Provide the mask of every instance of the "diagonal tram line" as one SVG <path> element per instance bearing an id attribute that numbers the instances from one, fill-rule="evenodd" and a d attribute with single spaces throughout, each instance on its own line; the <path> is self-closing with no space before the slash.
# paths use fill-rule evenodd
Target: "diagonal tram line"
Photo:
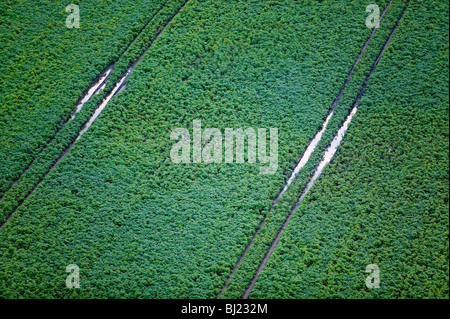
<path id="1" fill-rule="evenodd" d="M 62 124 L 62 126 L 58 129 L 54 135 L 38 152 L 30 162 L 25 168 L 16 180 L 14 180 L 10 187 L 0 196 L 0 202 L 4 198 L 13 185 L 17 184 L 22 176 L 28 172 L 35 162 L 37 157 L 45 151 L 48 146 L 59 134 L 64 127 L 70 122 L 75 119 L 77 113 L 80 112 L 84 104 L 89 101 L 92 96 L 99 93 L 108 80 L 108 79 L 114 68 L 115 62 L 107 66 L 90 84 L 86 90 L 82 93 L 80 98 L 77 100 L 75 108 L 72 110 L 70 118 Z M 122 54 L 117 58 L 116 62 L 120 60 L 127 51 L 136 41 L 139 37 L 153 20 L 157 16 L 170 0 L 166 0 L 162 5 L 152 16 L 149 20 L 143 27 L 136 36 L 127 46 L 122 52 Z"/>
<path id="2" fill-rule="evenodd" d="M 90 127 L 101 112 L 107 105 L 112 98 L 116 95 L 125 84 L 127 80 L 135 68 L 143 58 L 167 27 L 186 5 L 190 0 L 186 0 L 182 6 L 169 18 L 161 30 L 159 31 L 143 53 L 139 57 L 131 66 L 122 78 L 117 81 L 114 88 L 97 108 L 94 113 L 89 120 L 88 120 L 80 131 L 76 140 L 69 146 L 64 150 L 60 156 L 39 182 L 35 186 L 25 197 L 20 203 L 9 215 L 0 227 L 0 231 L 3 229 L 7 222 L 11 219 L 14 214 L 23 204 L 35 191 L 47 176 L 70 151 L 74 145 L 80 138 Z"/>
<path id="3" fill-rule="evenodd" d="M 48 146 L 59 134 L 64 127 L 70 122 L 76 118 L 76 114 L 80 112 L 84 104 L 90 100 L 93 95 L 98 94 L 101 89 L 103 85 L 105 85 L 113 69 L 113 65 L 111 65 L 97 77 L 92 81 L 87 90 L 83 93 L 81 98 L 77 101 L 76 106 L 72 111 L 71 118 L 64 123 L 62 125 L 55 134 L 38 152 L 31 161 L 22 172 L 16 180 L 14 180 L 10 187 L 0 197 L 0 202 L 5 197 L 8 192 L 14 185 L 18 184 L 20 179 L 29 171 L 34 164 L 39 155 L 43 153 Z"/>
<path id="4" fill-rule="evenodd" d="M 279 201 L 281 197 L 286 191 L 301 169 L 306 165 L 320 140 L 328 124 L 340 102 L 342 99 L 344 91 L 351 79 L 357 66 L 361 60 L 363 55 L 375 34 L 377 28 L 373 28 L 372 32 L 364 44 L 354 63 L 350 69 L 340 89 L 329 110 L 326 118 L 322 126 L 312 139 L 309 142 L 307 146 L 297 162 L 295 168 L 287 181 L 273 202 L 268 212 L 270 212 L 276 205 Z M 233 269 L 230 275 L 227 279 L 222 289 L 216 297 L 217 299 L 221 297 L 228 287 L 233 276 L 234 276 L 249 250 L 260 231 L 264 225 L 267 217 L 267 213 L 263 218 L 260 224 L 249 243 L 244 250 L 240 258 Z M 380 16 L 379 24 L 381 23 L 393 2 L 393 0 L 390 0 Z"/>
<path id="5" fill-rule="evenodd" d="M 258 279 L 260 274 L 280 240 L 288 224 L 299 207 L 305 197 L 314 184 L 317 179 L 321 174 L 326 165 L 330 162 L 333 157 L 343 138 L 348 126 L 360 105 L 362 98 L 366 92 L 367 86 L 371 77 L 374 73 L 386 49 L 390 43 L 408 7 L 411 0 L 408 0 L 403 9 L 398 19 L 375 61 L 373 63 L 370 71 L 361 86 L 354 103 L 353 103 L 351 112 L 349 114 L 328 148 L 325 153 L 322 160 L 317 167 L 315 173 L 304 190 L 291 212 L 286 219 L 259 266 L 252 280 L 246 290 L 242 298 L 244 299 L 248 299 L 251 292 Z"/>

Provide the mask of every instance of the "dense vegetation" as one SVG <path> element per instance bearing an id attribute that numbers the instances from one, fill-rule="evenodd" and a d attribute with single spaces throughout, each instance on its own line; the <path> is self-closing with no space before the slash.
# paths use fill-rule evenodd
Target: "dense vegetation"
<path id="1" fill-rule="evenodd" d="M 70 117 L 77 101 L 93 80 L 112 63 L 116 62 L 118 58 L 156 12 L 161 8 L 165 1 L 161 0 L 150 1 L 140 0 L 112 1 L 50 1 L 46 0 L 28 1 L 6 0 L 0 3 L 0 57 L 0 197 L 13 183 L 62 126 Z M 80 28 L 67 28 L 65 24 L 68 14 L 65 9 L 69 3 L 78 4 L 80 9 Z"/>
<path id="2" fill-rule="evenodd" d="M 4 221 L 9 215 L 13 213 L 39 183 L 49 171 L 59 157 L 75 140 L 79 132 L 88 119 L 91 115 L 95 107 L 110 93 L 118 79 L 123 76 L 127 70 L 145 51 L 151 44 L 152 40 L 160 33 L 171 19 L 186 2 L 186 0 L 170 0 L 165 3 L 150 19 L 140 33 L 134 38 L 133 42 L 128 45 L 126 50 L 113 65 L 113 70 L 109 77 L 105 88 L 83 105 L 81 112 L 77 114 L 75 119 L 67 122 L 62 125 L 53 138 L 38 151 L 31 162 L 26 169 L 4 195 L 1 199 L 0 204 L 0 221 Z M 9 166 L 7 171 L 18 173 L 16 166 Z"/>
<path id="3" fill-rule="evenodd" d="M 274 209 L 268 212 L 265 222 L 258 234 L 255 241 L 246 254 L 244 259 L 230 283 L 228 288 L 224 293 L 223 298 L 238 298 L 242 297 L 266 253 L 290 212 L 293 208 L 312 176 L 330 142 L 337 132 L 351 109 L 357 95 L 365 78 L 369 73 L 374 60 L 375 60 L 389 35 L 404 7 L 406 1 L 396 1 L 391 4 L 389 8 L 388 13 L 384 18 L 379 29 L 377 30 L 356 69 L 350 81 L 343 92 L 343 97 L 336 109 L 321 139 L 309 161 L 299 173 L 291 186 L 274 208 Z M 342 82 L 346 75 L 342 74 Z M 338 91 L 333 93 L 337 95 Z"/>
<path id="4" fill-rule="evenodd" d="M 64 28 L 65 10 L 46 0 L 49 35 L 28 53 L 35 58 L 26 67 L 39 66 L 42 77 L 28 74 L 30 85 L 10 79 L 20 66 L 10 62 L 2 66 L 0 104 L 0 120 L 6 123 L 0 136 L 0 194 L 7 190 L 33 158 L 35 162 L 0 202 L 0 216 L 3 221 L 43 178 L 37 190 L 27 198 L 0 232 L 0 297 L 99 298 L 215 298 L 307 144 L 320 127 L 344 79 L 372 30 L 365 27 L 366 5 L 372 1 L 214 0 L 167 1 L 161 10 L 162 1 L 89 1 L 79 1 L 87 21 L 106 23 L 102 39 L 91 41 L 89 32 L 78 35 L 79 55 L 60 55 L 72 68 L 56 69 L 36 61 L 41 51 L 50 55 L 65 52 L 74 30 Z M 448 20 L 448 4 L 413 4 L 370 84 L 370 88 L 336 158 L 300 208 L 257 283 L 251 297 L 448 297 L 448 71 Z M 279 167 L 276 175 L 259 175 L 260 164 L 175 164 L 170 162 L 170 132 L 177 127 L 192 130 L 193 120 L 202 120 L 202 128 L 279 128 Z M 308 165 L 269 216 L 268 220 L 224 297 L 240 297 L 267 248 L 301 191 L 330 139 L 345 116 L 365 75 L 390 31 L 405 2 L 398 1 L 393 6 L 359 65 L 331 124 Z M 75 138 L 82 125 L 118 79 L 146 48 L 150 48 L 129 78 L 126 89 L 119 93 L 55 169 L 45 175 L 58 156 Z M 114 61 L 116 66 L 104 91 L 85 106 L 78 117 L 61 129 L 88 83 Z M 369 292 L 364 288 L 365 268 L 370 263 L 379 263 L 382 273 L 382 290 Z M 81 289 L 66 289 L 66 267 L 70 263 L 80 266 Z M 12 12 L 3 23 L 13 26 L 0 38 L 7 48 L 13 48 L 14 27 L 24 23 Z M 52 79 L 52 90 L 46 86 L 37 94 L 20 90 L 45 84 L 42 78 Z M 10 1 L 5 8 L 24 9 L 21 17 L 31 14 L 24 2 Z M 15 93 L 23 98 L 19 108 L 13 109 Z M 48 58 L 48 63 L 59 65 L 55 57 Z M 20 50 L 27 48 L 26 42 L 17 45 Z M 382 9 L 388 1 L 378 3 Z M 44 150 L 43 146 L 56 135 Z"/>
<path id="5" fill-rule="evenodd" d="M 435 1 L 425 2 L 412 1 L 394 39 L 372 79 L 364 99 L 338 155 L 307 198 L 295 216 L 259 279 L 251 296 L 259 298 L 449 298 L 449 250 L 448 169 L 449 165 L 448 132 L 449 123 L 448 94 L 448 3 Z M 379 264 L 381 276 L 381 289 L 365 288 L 366 266 L 373 263 Z"/>
<path id="6" fill-rule="evenodd" d="M 348 71 L 370 31 L 364 27 L 365 7 L 356 2 L 350 4 L 283 1 L 191 1 L 170 24 L 130 77 L 126 90 L 117 96 L 68 155 L 15 214 L 1 233 L 1 280 L 3 296 L 64 296 L 77 293 L 83 296 L 213 297 L 217 293 L 297 158 L 321 123 L 342 81 L 342 74 Z M 259 176 L 259 165 L 173 165 L 169 159 L 171 129 L 179 127 L 189 127 L 194 119 L 201 119 L 204 127 L 263 128 L 278 127 L 280 132 L 280 168 L 275 176 Z M 74 262 L 84 269 L 83 289 L 77 292 L 69 291 L 64 288 L 65 266 Z"/>

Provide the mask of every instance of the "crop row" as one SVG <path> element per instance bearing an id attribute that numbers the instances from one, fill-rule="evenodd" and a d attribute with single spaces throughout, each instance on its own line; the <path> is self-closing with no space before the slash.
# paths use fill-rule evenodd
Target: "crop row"
<path id="1" fill-rule="evenodd" d="M 214 297 L 219 291 L 250 238 L 292 169 L 299 155 L 322 122 L 342 82 L 370 31 L 365 26 L 365 6 L 355 2 L 344 4 L 333 1 L 210 1 L 191 0 L 167 27 L 137 66 L 128 81 L 127 88 L 115 98 L 67 155 L 17 211 L 0 234 L 0 270 L 2 296 L 85 297 Z M 279 168 L 275 176 L 259 175 L 259 164 L 175 164 L 170 162 L 170 132 L 178 127 L 192 129 L 193 120 L 201 120 L 203 128 L 279 128 Z M 65 289 L 65 266 L 75 263 L 80 266 L 82 276 L 81 291 Z"/>
<path id="2" fill-rule="evenodd" d="M 80 28 L 67 28 L 65 23 L 68 15 L 65 10 L 67 1 L 39 1 L 3 1 L 0 5 L 2 31 L 0 35 L 0 54 L 2 58 L 0 71 L 0 196 L 4 194 L 30 164 L 35 157 L 56 134 L 70 117 L 75 105 L 92 81 L 109 65 L 115 62 L 153 15 L 165 2 L 161 0 L 153 1 L 116 1 L 107 6 L 102 1 L 73 1 L 80 7 Z"/>
<path id="3" fill-rule="evenodd" d="M 367 92 L 336 157 L 299 208 L 276 249 L 260 276 L 250 297 L 261 298 L 449 298 L 448 276 L 448 231 L 449 227 L 448 190 L 448 128 L 449 124 L 448 91 L 448 3 L 433 1 L 420 2 L 412 1 L 390 45 L 370 82 Z M 368 289 L 365 284 L 368 275 L 365 271 L 368 264 L 378 264 L 381 281 L 380 289 Z"/>
<path id="4" fill-rule="evenodd" d="M 117 62 L 113 66 L 113 70 L 109 76 L 105 88 L 83 105 L 80 113 L 78 113 L 73 121 L 68 121 L 56 132 L 54 137 L 35 155 L 31 163 L 18 179 L 1 198 L 0 203 L 0 219 L 3 224 L 6 220 L 31 193 L 48 173 L 61 155 L 74 142 L 84 125 L 92 114 L 93 110 L 110 94 L 118 78 L 122 76 L 126 71 L 145 51 L 149 44 L 162 31 L 165 26 L 186 2 L 185 0 L 173 0 L 168 2 L 152 16 L 150 20 L 135 38 L 131 44 L 127 46 L 127 50 L 122 54 Z M 9 170 L 15 170 L 11 166 Z"/>
<path id="5" fill-rule="evenodd" d="M 320 141 L 316 147 L 309 160 L 300 171 L 280 200 L 272 210 L 268 212 L 263 226 L 259 231 L 253 243 L 250 247 L 238 269 L 231 280 L 229 285 L 222 298 L 241 298 L 248 287 L 267 252 L 289 214 L 295 207 L 301 195 L 314 173 L 331 141 L 336 134 L 351 109 L 357 95 L 365 78 L 369 73 L 372 66 L 404 7 L 404 1 L 394 1 L 390 6 L 379 28 L 374 34 L 368 46 L 364 52 L 349 81 L 342 92 L 342 98 L 337 105 L 330 103 L 330 107 L 336 106 L 334 112 Z M 347 73 L 341 73 L 341 82 L 346 79 Z M 388 2 L 380 4 L 381 10 L 388 6 Z M 360 48 L 364 45 L 364 41 L 358 44 Z M 333 93 L 338 96 L 341 92 L 337 91 Z"/>

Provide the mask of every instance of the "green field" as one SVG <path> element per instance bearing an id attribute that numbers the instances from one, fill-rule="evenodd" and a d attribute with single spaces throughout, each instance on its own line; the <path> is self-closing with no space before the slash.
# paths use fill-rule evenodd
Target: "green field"
<path id="1" fill-rule="evenodd" d="M 66 1 L 5 1 L 0 4 L 0 84 L 0 260 L 0 298 L 215 298 L 230 278 L 222 297 L 241 298 L 268 249 L 304 189 L 331 140 L 349 112 L 363 82 L 405 7 L 406 1 L 393 1 L 375 34 L 365 25 L 368 1 L 258 0 L 74 1 L 80 8 L 80 28 L 66 28 Z M 360 106 L 335 157 L 298 208 L 250 294 L 250 298 L 449 298 L 448 257 L 449 219 L 448 192 L 449 162 L 448 4 L 438 1 L 411 1 L 369 82 Z M 273 174 L 260 174 L 261 163 L 208 163 L 177 164 L 171 161 L 172 130 L 185 127 L 192 135 L 194 121 L 201 121 L 202 129 L 278 128 L 277 171 Z M 306 148 L 323 123 L 341 89 L 343 95 L 322 138 L 308 162 L 274 208 L 270 208 Z M 76 141 L 85 123 L 132 64 L 125 88 L 114 96 L 90 128 Z M 91 98 L 73 120 L 69 120 L 77 104 L 92 83 L 110 66 L 114 68 L 103 90 Z M 365 267 L 370 264 L 380 265 L 381 289 L 367 289 Z M 75 264 L 81 269 L 80 289 L 66 288 L 66 265 Z M 231 272 L 254 236 L 254 241 L 235 272 Z M 381 12 L 390 1 L 379 1 Z M 355 64 L 347 85 L 341 87 Z M 370 42 L 362 53 L 363 45 L 370 37 Z"/>
<path id="2" fill-rule="evenodd" d="M 81 23 L 82 33 L 65 27 L 66 15 L 65 9 L 68 4 L 64 1 L 8 1 L 0 3 L 1 20 L 0 47 L 1 60 L 0 69 L 0 147 L 0 197 L 20 175 L 46 143 L 50 141 L 70 115 L 82 93 L 95 78 L 112 63 L 114 63 L 145 25 L 163 4 L 163 1 L 109 1 L 110 5 L 106 6 L 104 1 L 80 1 L 83 19 Z"/>
<path id="3" fill-rule="evenodd" d="M 394 298 L 449 298 L 448 258 L 449 254 L 448 168 L 449 164 L 448 131 L 449 122 L 448 93 L 448 18 L 448 4 L 428 4 L 413 1 L 407 11 L 395 39 L 374 76 L 339 154 L 296 214 L 278 247 L 261 276 L 251 296 L 255 298 Z M 372 262 L 378 264 L 383 283 L 378 290 L 367 290 L 364 284 L 365 273 L 361 271 Z"/>

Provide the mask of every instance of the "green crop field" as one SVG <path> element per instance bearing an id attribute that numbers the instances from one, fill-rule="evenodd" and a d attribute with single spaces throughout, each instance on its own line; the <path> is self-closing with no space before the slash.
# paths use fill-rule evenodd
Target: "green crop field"
<path id="1" fill-rule="evenodd" d="M 371 1 L 221 0 L 183 0 L 121 1 L 117 0 L 31 1 L 7 0 L 0 7 L 0 298 L 125 298 L 184 299 L 243 298 L 346 298 L 449 298 L 449 135 L 449 72 L 448 3 L 441 1 L 378 0 L 380 20 L 378 28 L 368 26 Z M 77 12 L 65 10 L 70 3 L 79 9 L 79 27 L 69 27 L 66 17 Z M 378 287 L 369 286 L 367 265 L 379 267 Z M 79 269 L 79 286 L 71 287 L 68 279 L 72 265 Z M 335 153 L 320 161 L 334 145 Z M 331 143 L 335 136 L 343 140 Z"/>

